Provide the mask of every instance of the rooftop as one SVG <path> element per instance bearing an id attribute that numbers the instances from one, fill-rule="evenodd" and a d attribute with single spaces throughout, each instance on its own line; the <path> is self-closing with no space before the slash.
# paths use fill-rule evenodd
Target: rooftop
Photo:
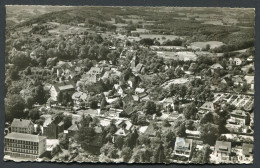
<path id="1" fill-rule="evenodd" d="M 12 127 L 13 127 L 28 128 L 30 124 L 33 124 L 31 120 L 21 119 L 17 119 L 15 118 L 12 123 L 11 126 Z"/>
<path id="2" fill-rule="evenodd" d="M 221 141 L 216 141 L 215 150 L 221 152 L 231 153 L 231 142 Z"/>
<path id="3" fill-rule="evenodd" d="M 13 132 L 11 133 L 6 135 L 5 138 L 19 140 L 34 142 L 39 142 L 43 140 L 44 139 L 46 139 L 46 137 L 42 136 L 35 135 L 29 134 L 19 133 Z"/>

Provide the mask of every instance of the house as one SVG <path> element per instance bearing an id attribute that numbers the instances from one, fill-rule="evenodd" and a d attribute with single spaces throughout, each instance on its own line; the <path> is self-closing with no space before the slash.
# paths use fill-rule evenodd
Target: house
<path id="1" fill-rule="evenodd" d="M 248 62 L 252 62 L 254 59 L 254 55 L 253 57 L 252 55 L 248 57 L 247 60 Z"/>
<path id="2" fill-rule="evenodd" d="M 122 97 L 124 96 L 124 92 L 122 88 L 119 84 L 114 84 L 113 89 L 116 93 Z"/>
<path id="3" fill-rule="evenodd" d="M 233 76 L 232 79 L 232 80 L 234 84 L 234 86 L 243 86 L 245 82 L 245 81 L 242 76 L 236 75 L 237 76 Z"/>
<path id="4" fill-rule="evenodd" d="M 5 155 L 9 155 L 10 157 L 17 158 L 23 158 L 30 159 L 34 160 L 40 157 L 46 150 L 46 137 L 42 136 L 13 132 L 11 133 L 6 135 L 4 139 L 5 144 L 5 148 L 4 151 Z"/>
<path id="5" fill-rule="evenodd" d="M 34 131 L 34 125 L 32 121 L 31 120 L 21 119 L 16 119 L 14 118 L 12 123 L 11 126 L 11 132 L 23 133 L 28 134 L 32 134 Z"/>
<path id="6" fill-rule="evenodd" d="M 213 102 L 205 102 L 200 108 L 200 109 L 212 112 L 216 111 L 215 110 L 215 106 Z"/>
<path id="7" fill-rule="evenodd" d="M 91 68 L 88 72 L 81 76 L 83 77 L 79 80 L 87 84 L 91 84 L 95 83 L 101 79 L 104 69 L 105 68 L 99 67 L 91 67 Z"/>
<path id="8" fill-rule="evenodd" d="M 238 66 L 243 64 L 245 61 L 244 59 L 240 58 L 234 58 L 234 60 L 233 60 L 236 66 L 237 65 Z"/>
<path id="9" fill-rule="evenodd" d="M 216 141 L 215 149 L 214 154 L 217 159 L 217 162 L 222 163 L 228 163 L 230 162 L 231 146 L 231 142 L 221 141 Z"/>
<path id="10" fill-rule="evenodd" d="M 252 163 L 253 161 L 253 148 L 254 148 L 253 144 L 249 144 L 243 143 L 242 148 L 242 161 L 240 162 L 245 163 Z"/>
<path id="11" fill-rule="evenodd" d="M 148 126 L 144 133 L 146 135 L 150 137 L 155 137 L 157 133 L 158 128 L 159 129 L 157 125 L 153 122 L 151 122 Z"/>
<path id="12" fill-rule="evenodd" d="M 233 110 L 230 114 L 230 119 L 228 119 L 228 122 L 231 124 L 235 124 L 243 126 L 248 125 L 249 125 L 250 121 L 250 117 L 249 114 L 242 110 Z"/>
<path id="13" fill-rule="evenodd" d="M 199 139 L 201 134 L 200 131 L 195 131 L 186 129 L 186 132 L 185 130 L 187 137 L 187 138 L 194 139 Z"/>
<path id="14" fill-rule="evenodd" d="M 56 116 L 50 116 L 46 117 L 45 121 L 43 125 L 43 136 L 45 136 L 49 139 L 56 139 L 58 138 L 58 134 L 63 132 L 64 130 L 64 122 L 62 121 L 62 117 L 58 115 Z"/>
<path id="15" fill-rule="evenodd" d="M 245 78 L 247 84 L 250 85 L 250 89 L 254 90 L 254 76 L 252 75 L 247 75 L 243 78 Z"/>
<path id="16" fill-rule="evenodd" d="M 212 72 L 213 73 L 217 71 L 218 70 L 220 70 L 224 68 L 218 63 L 215 64 L 213 64 L 210 68 Z"/>
<path id="17" fill-rule="evenodd" d="M 135 90 L 135 94 L 137 94 L 144 93 L 145 89 L 143 88 L 136 88 Z"/>
<path id="18" fill-rule="evenodd" d="M 129 106 L 123 110 L 120 114 L 120 117 L 127 117 L 127 118 L 131 117 L 131 116 L 135 111 L 133 107 L 131 106 Z"/>
<path id="19" fill-rule="evenodd" d="M 126 120 L 120 120 L 114 124 L 118 127 L 121 127 L 116 131 L 115 136 L 126 136 L 130 133 L 131 133 L 133 126 L 133 125 L 130 121 Z"/>
<path id="20" fill-rule="evenodd" d="M 172 97 L 167 97 L 169 98 L 164 98 L 166 99 L 162 100 L 163 105 L 163 109 L 166 111 L 169 111 L 174 110 L 174 98 Z"/>
<path id="21" fill-rule="evenodd" d="M 192 151 L 192 141 L 193 141 L 192 139 L 188 139 L 180 137 L 177 137 L 175 143 L 173 154 L 176 156 L 183 156 L 187 158 L 188 159 L 190 158 Z"/>
<path id="22" fill-rule="evenodd" d="M 79 124 L 75 123 L 77 124 L 73 124 L 67 129 L 68 131 L 68 135 L 69 137 L 73 137 L 79 130 Z"/>
<path id="23" fill-rule="evenodd" d="M 124 111 L 122 109 L 110 108 L 108 112 L 105 114 L 108 114 L 108 116 L 113 118 L 115 118 L 113 117 L 118 118 L 122 116 L 120 114 Z"/>
<path id="24" fill-rule="evenodd" d="M 124 106 L 129 106 L 134 104 L 134 99 L 132 95 L 129 94 L 125 96 L 125 98 L 124 96 L 122 100 L 123 102 L 123 106 L 126 107 Z"/>
<path id="25" fill-rule="evenodd" d="M 72 81 L 68 81 L 70 82 L 63 82 L 57 83 L 53 85 L 51 85 L 50 90 L 50 96 L 52 100 L 57 101 L 57 98 L 60 92 L 61 94 L 61 92 L 64 93 L 66 92 L 72 95 L 75 91 L 76 87 L 75 83 Z"/>
<path id="26" fill-rule="evenodd" d="M 82 92 L 75 92 L 72 96 L 72 98 L 74 102 L 74 107 L 75 105 L 79 106 L 81 102 L 83 102 L 87 101 L 88 95 L 86 93 Z"/>
<path id="27" fill-rule="evenodd" d="M 200 118 L 207 112 L 215 112 L 215 108 L 216 108 L 213 102 L 205 102 L 199 109 L 198 114 Z"/>

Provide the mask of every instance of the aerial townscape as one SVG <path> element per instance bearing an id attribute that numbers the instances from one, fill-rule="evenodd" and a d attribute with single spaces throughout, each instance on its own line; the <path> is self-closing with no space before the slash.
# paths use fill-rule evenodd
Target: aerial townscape
<path id="1" fill-rule="evenodd" d="M 4 160 L 23 161 L 77 162 L 140 163 L 231 164 L 252 164 L 254 151 L 254 71 L 254 30 L 255 10 L 238 8 L 196 8 L 174 7 L 117 7 L 87 6 L 70 7 L 62 6 L 6 6 L 5 115 Z"/>

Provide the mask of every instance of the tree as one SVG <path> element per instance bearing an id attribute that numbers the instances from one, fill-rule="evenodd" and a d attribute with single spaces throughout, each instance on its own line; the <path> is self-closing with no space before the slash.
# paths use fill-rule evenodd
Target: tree
<path id="1" fill-rule="evenodd" d="M 99 52 L 98 59 L 101 60 L 106 60 L 107 58 L 107 56 L 110 51 L 107 47 L 103 46 L 101 46 L 99 50 Z"/>
<path id="2" fill-rule="evenodd" d="M 134 148 L 137 142 L 137 139 L 139 135 L 138 134 L 136 130 L 132 133 L 131 133 L 126 137 L 125 144 L 132 149 Z"/>
<path id="3" fill-rule="evenodd" d="M 192 120 L 196 119 L 196 116 L 198 111 L 194 103 L 191 103 L 193 104 L 186 106 L 188 107 L 185 107 L 183 112 L 185 117 L 187 120 L 192 119 Z"/>
<path id="4" fill-rule="evenodd" d="M 151 142 L 149 137 L 146 135 L 142 135 L 138 137 L 138 144 L 141 145 L 146 145 L 146 146 L 150 145 Z"/>
<path id="5" fill-rule="evenodd" d="M 25 117 L 23 111 L 25 107 L 25 103 L 21 96 L 19 95 L 8 95 L 5 99 L 5 107 L 6 121 L 11 121 L 15 118 L 21 118 Z"/>
<path id="6" fill-rule="evenodd" d="M 104 96 L 102 100 L 101 99 L 100 109 L 103 110 L 104 110 L 107 104 L 106 98 Z"/>
<path id="7" fill-rule="evenodd" d="M 205 144 L 214 145 L 216 141 L 218 133 L 218 129 L 217 125 L 209 123 L 206 124 L 202 125 L 201 126 L 200 130 L 201 134 L 201 138 L 202 140 Z"/>
<path id="8" fill-rule="evenodd" d="M 185 137 L 186 133 L 186 131 L 185 122 L 181 120 L 179 120 L 175 122 L 174 127 L 174 131 L 176 136 L 181 137 Z"/>
<path id="9" fill-rule="evenodd" d="M 218 118 L 217 114 L 215 114 L 211 112 L 206 112 L 208 113 L 204 114 L 200 121 L 201 124 L 212 123 L 216 124 L 216 119 Z"/>
<path id="10" fill-rule="evenodd" d="M 48 98 L 48 92 L 44 90 L 43 84 L 38 84 L 40 85 L 36 86 L 35 91 L 33 96 L 35 101 L 40 104 L 42 105 L 42 104 L 46 103 L 46 102 Z"/>
<path id="11" fill-rule="evenodd" d="M 112 143 L 108 143 L 106 144 L 100 149 L 100 153 L 101 153 L 110 158 L 117 158 L 118 157 L 117 152 L 117 150 Z"/>
<path id="12" fill-rule="evenodd" d="M 78 138 L 77 138 L 79 143 L 83 149 L 87 150 L 91 142 L 93 141 L 95 134 L 94 128 L 90 127 L 89 127 L 85 125 L 86 126 L 81 126 L 78 132 Z"/>
<path id="13" fill-rule="evenodd" d="M 40 112 L 38 108 L 34 108 L 30 110 L 28 114 L 28 117 L 32 120 L 34 121 L 40 119 Z"/>
<path id="14" fill-rule="evenodd" d="M 165 154 L 164 153 L 164 148 L 161 142 L 159 146 L 157 149 L 154 153 L 154 163 L 164 163 L 166 158 Z"/>
<path id="15" fill-rule="evenodd" d="M 152 101 L 147 101 L 145 104 L 144 108 L 144 112 L 147 114 L 151 115 L 156 113 L 156 104 Z"/>
<path id="16" fill-rule="evenodd" d="M 167 119 L 166 118 L 163 122 L 163 126 L 166 127 L 170 127 L 171 125 Z"/>
<path id="17" fill-rule="evenodd" d="M 95 109 L 98 107 L 98 102 L 96 100 L 93 100 L 89 101 L 89 104 L 90 108 Z"/>
<path id="18" fill-rule="evenodd" d="M 25 103 L 26 108 L 31 109 L 33 105 L 35 102 L 35 101 L 32 96 L 28 96 L 27 98 L 26 96 Z"/>
<path id="19" fill-rule="evenodd" d="M 132 114 L 131 118 L 131 122 L 135 125 L 139 124 L 138 123 L 138 115 L 139 114 L 135 113 L 133 114 Z"/>
<path id="20" fill-rule="evenodd" d="M 65 134 L 61 133 L 59 136 L 59 144 L 61 148 L 68 150 L 69 146 L 69 137 Z"/>
<path id="21" fill-rule="evenodd" d="M 17 52 L 13 57 L 12 62 L 19 70 L 23 70 L 24 69 L 28 66 L 29 66 L 29 65 L 31 61 L 31 59 L 27 53 L 23 52 Z"/>
<path id="22" fill-rule="evenodd" d="M 193 153 L 192 159 L 191 162 L 197 164 L 205 164 L 210 163 L 210 153 L 213 151 L 209 148 L 211 147 L 207 144 L 205 145 L 204 145 L 202 149 L 198 151 Z"/>
<path id="23" fill-rule="evenodd" d="M 56 145 L 51 152 L 51 156 L 53 157 L 57 155 L 62 152 L 62 150 L 60 146 L 61 145 Z"/>
<path id="24" fill-rule="evenodd" d="M 123 147 L 124 143 L 124 138 L 121 136 L 116 136 L 115 139 L 115 143 L 114 144 L 116 148 L 121 149 Z"/>
<path id="25" fill-rule="evenodd" d="M 123 162 L 127 162 L 126 163 L 130 161 L 128 160 L 130 160 L 132 156 L 132 152 L 131 148 L 127 147 L 125 147 L 122 149 L 121 156 L 123 158 Z"/>
<path id="26" fill-rule="evenodd" d="M 7 74 L 7 79 L 9 76 L 11 80 L 15 80 L 19 79 L 19 72 L 17 67 L 15 66 L 11 67 L 10 67 Z"/>

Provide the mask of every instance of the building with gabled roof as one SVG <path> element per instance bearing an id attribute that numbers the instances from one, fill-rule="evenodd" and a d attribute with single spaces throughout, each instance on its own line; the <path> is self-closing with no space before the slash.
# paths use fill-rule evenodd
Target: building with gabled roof
<path id="1" fill-rule="evenodd" d="M 30 120 L 22 119 L 18 119 L 14 118 L 12 123 L 11 126 L 11 132 L 23 133 L 28 134 L 32 134 L 34 131 L 34 125 L 32 121 Z"/>
<path id="2" fill-rule="evenodd" d="M 46 118 L 44 123 L 43 124 L 43 136 L 45 136 L 49 139 L 56 139 L 58 138 L 58 134 L 64 132 L 64 123 L 61 116 L 57 115 L 55 116 L 50 116 Z"/>
<path id="3" fill-rule="evenodd" d="M 215 106 L 213 102 L 205 102 L 200 108 L 200 109 L 209 111 L 214 112 L 215 110 Z"/>
<path id="4" fill-rule="evenodd" d="M 72 81 L 65 82 L 64 80 L 64 82 L 60 82 L 55 84 L 50 87 L 50 91 L 51 99 L 55 101 L 57 101 L 57 96 L 60 94 L 58 93 L 65 92 L 71 92 L 69 93 L 73 94 L 76 88 L 76 84 Z"/>

